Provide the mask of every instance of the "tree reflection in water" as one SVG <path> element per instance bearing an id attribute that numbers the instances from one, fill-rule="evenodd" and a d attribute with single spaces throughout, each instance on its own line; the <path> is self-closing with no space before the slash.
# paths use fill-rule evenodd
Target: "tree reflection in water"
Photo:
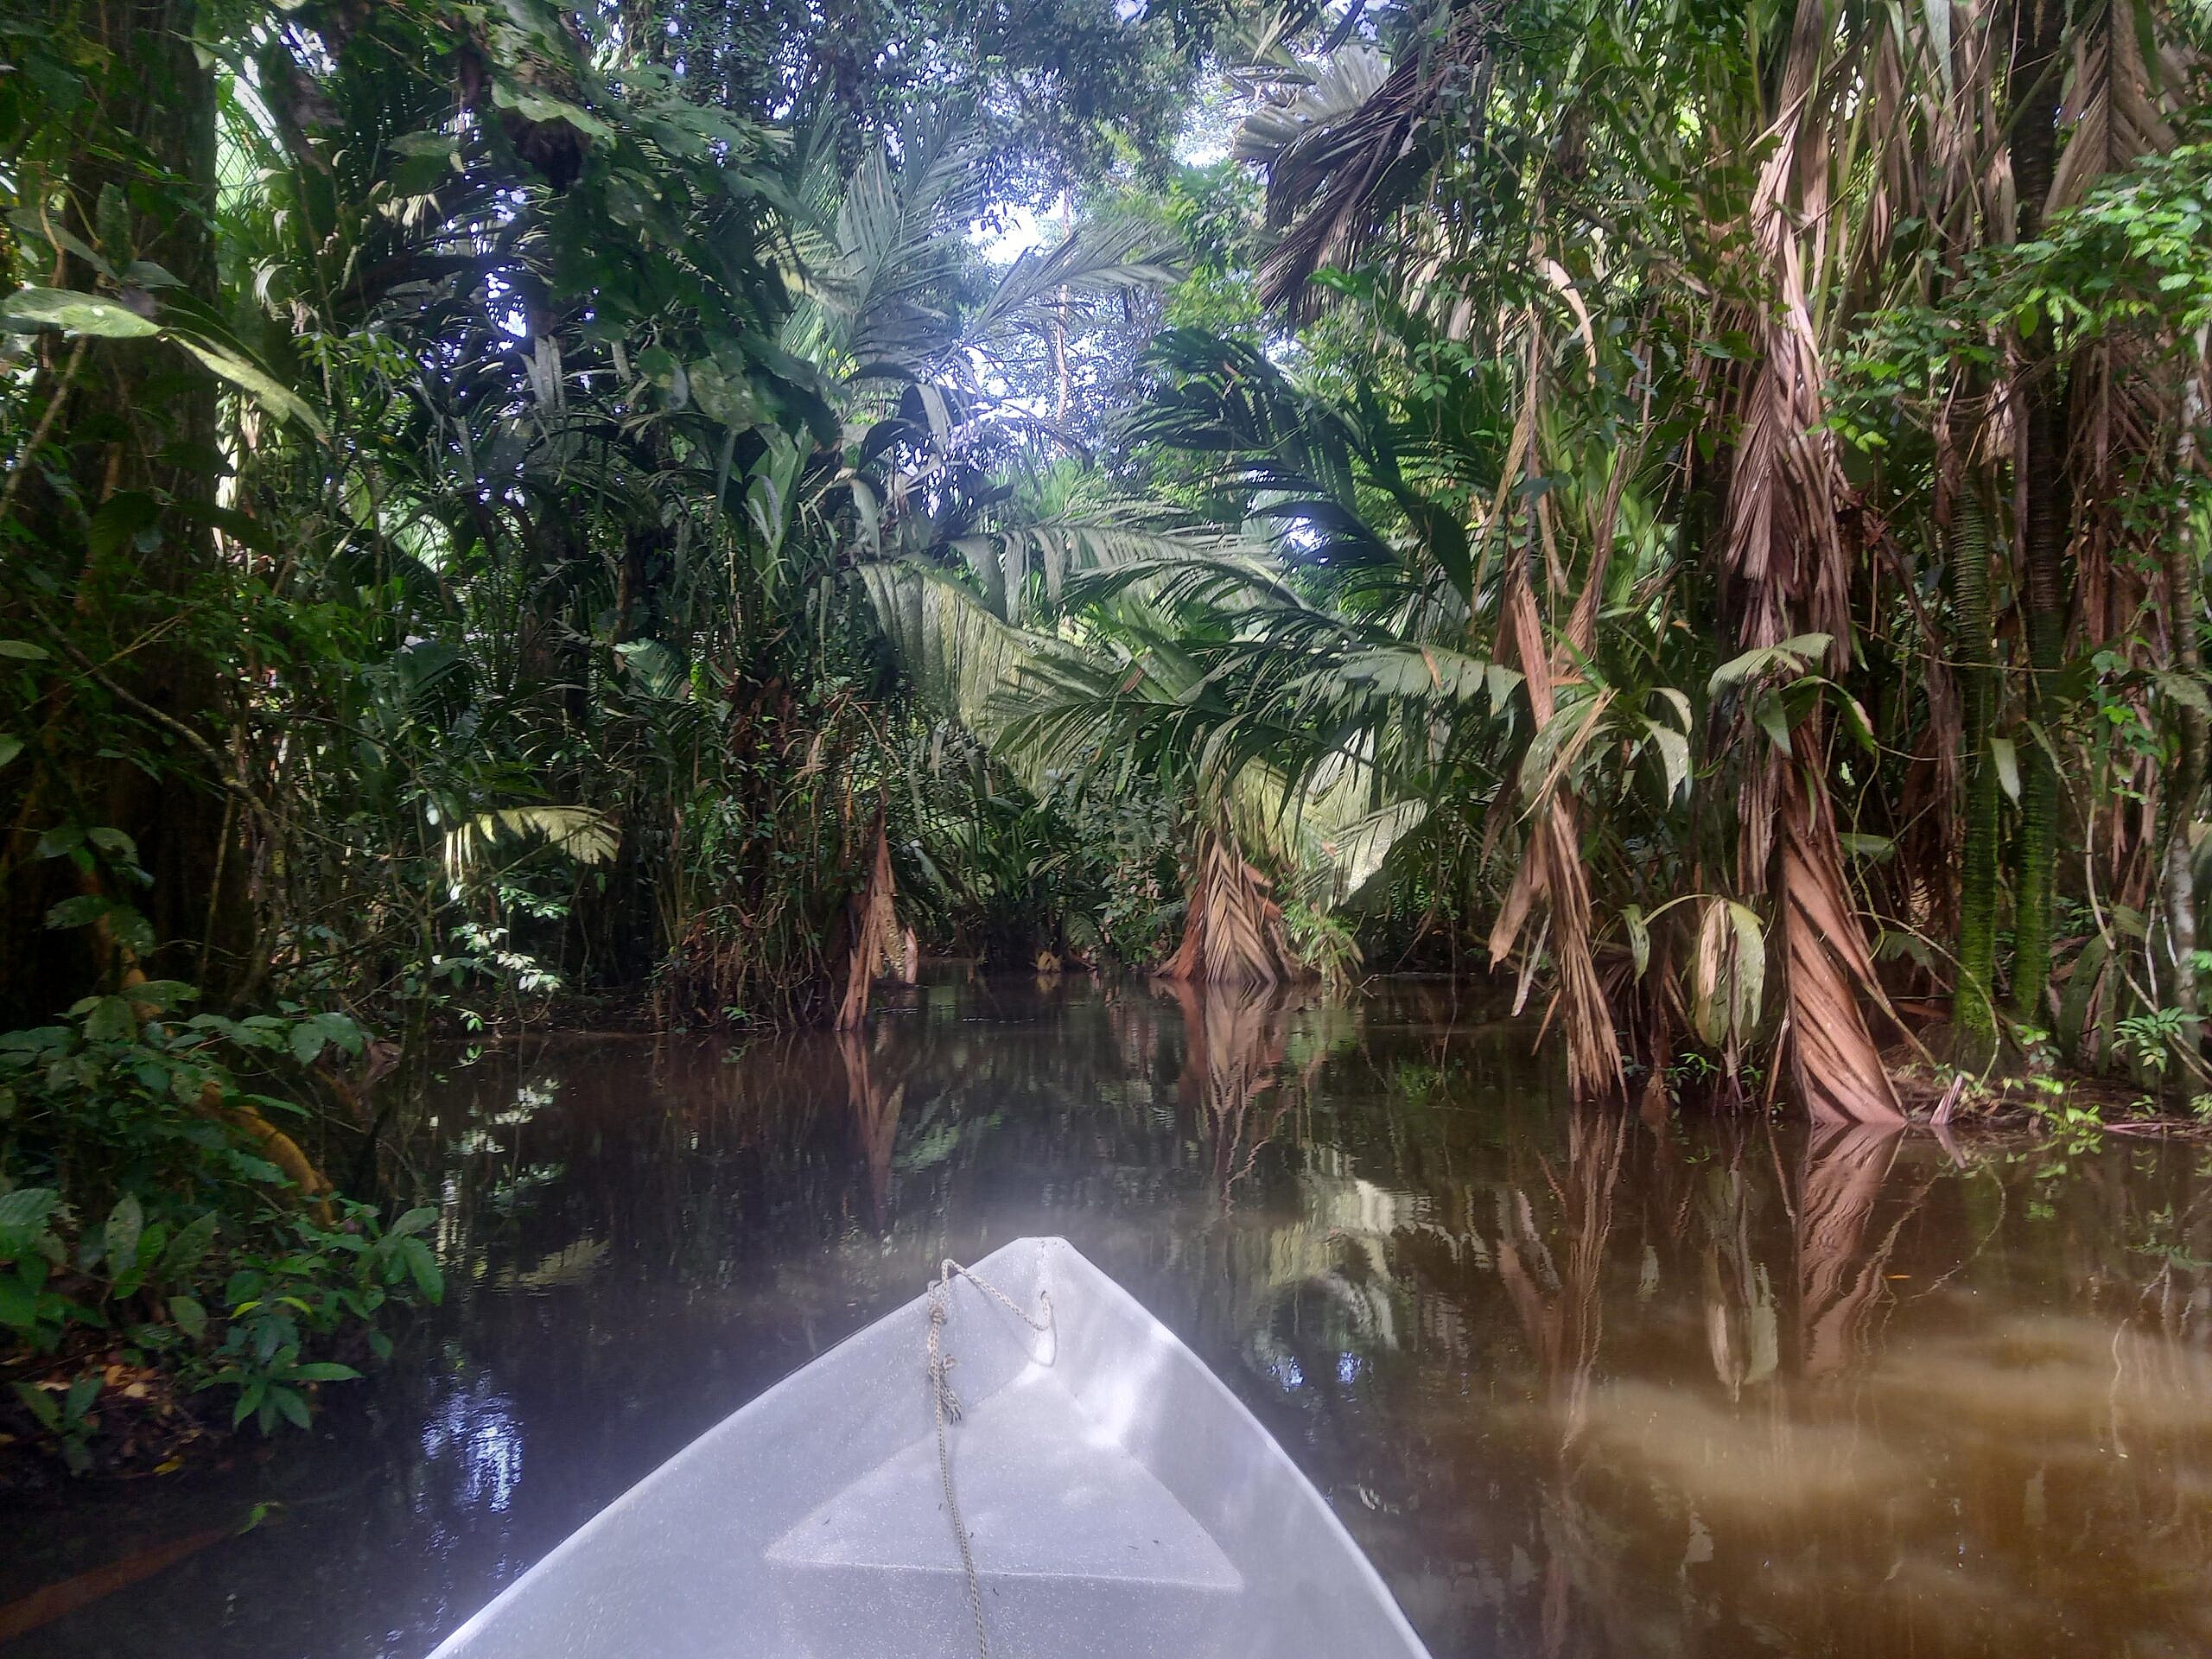
<path id="1" fill-rule="evenodd" d="M 287 1522 L 200 1554 L 41 1630 L 56 1654 L 173 1650 L 177 1630 L 202 1632 L 195 1654 L 415 1653 L 662 1458 L 812 1355 L 919 1290 L 940 1255 L 969 1258 L 1021 1233 L 1065 1234 L 1193 1344 L 1324 1489 L 1438 1653 L 1995 1659 L 2088 1648 L 2143 1657 L 2212 1651 L 2212 1158 L 2189 1145 L 1940 1146 L 1923 1134 L 1808 1135 L 1757 1121 L 1572 1112 L 1524 1027 L 1474 1025 L 1450 986 L 1396 985 L 1354 1004 L 1060 979 L 888 988 L 866 1033 L 763 1039 L 537 1045 L 454 1072 L 423 1107 L 438 1123 L 411 1154 L 439 1173 L 449 1302 L 324 1429 L 192 1486 L 154 1483 L 42 1519 L 0 1563 L 0 1601 L 102 1564 L 121 1537 L 152 1544 L 190 1532 L 210 1508 L 284 1503 Z"/>
<path id="2" fill-rule="evenodd" d="M 1173 1001 L 1181 1014 L 1185 1056 L 1179 1080 L 1180 1096 L 1211 1152 L 1212 1190 L 1225 1208 L 1231 1203 L 1237 1182 L 1249 1176 L 1261 1151 L 1277 1133 L 1294 1101 L 1297 1081 L 1281 1078 L 1287 1020 L 1303 998 L 1294 990 L 1276 986 L 1160 980 L 1153 982 L 1155 994 Z"/>

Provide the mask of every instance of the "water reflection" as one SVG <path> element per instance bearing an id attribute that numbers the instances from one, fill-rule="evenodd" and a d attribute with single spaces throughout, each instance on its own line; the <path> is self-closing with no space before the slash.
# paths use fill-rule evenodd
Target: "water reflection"
<path id="1" fill-rule="evenodd" d="M 422 1457 L 426 1466 L 452 1468 L 459 1481 L 455 1491 L 426 1495 L 417 1507 L 434 1526 L 451 1513 L 498 1515 L 509 1509 L 522 1474 L 524 1438 L 511 1401 L 480 1382 L 455 1387 L 439 1398 L 422 1435 Z"/>
<path id="2" fill-rule="evenodd" d="M 1349 1008 L 1304 998 L 1049 979 L 895 991 L 869 1032 L 760 1043 L 543 1043 L 456 1073 L 431 1099 L 452 1298 L 374 1388 L 264 1459 L 41 1510 L 0 1562 L 1 1598 L 275 1501 L 279 1518 L 25 1638 L 21 1650 L 63 1655 L 416 1655 L 627 1484 L 736 1405 L 920 1287 L 939 1254 L 973 1256 L 1020 1232 L 1066 1234 L 1191 1340 L 1325 1488 L 1439 1655 L 2000 1655 L 2074 1649 L 2159 1656 L 2212 1648 L 2202 1577 L 2212 1555 L 2211 1211 L 2202 1154 L 2133 1142 L 2073 1155 L 1858 1131 L 1823 1135 L 1567 1110 L 1552 1072 L 1526 1059 L 1527 1030 L 1470 1024 L 1448 987 L 1404 985 Z"/>
<path id="3" fill-rule="evenodd" d="M 866 1032 L 849 1031 L 839 1033 L 836 1039 L 846 1084 L 853 1141 L 865 1172 L 870 1222 L 879 1230 L 887 1224 L 889 1192 L 899 1122 L 904 1103 L 904 1082 L 887 1086 L 878 1082 L 873 1052 L 876 1044 Z"/>
<path id="4" fill-rule="evenodd" d="M 1795 1208 L 1799 1291 L 1797 1321 L 1803 1376 L 1816 1379 L 1841 1373 L 1872 1350 L 1877 1315 L 1889 1306 L 1885 1270 L 1902 1228 L 1924 1196 L 1934 1173 L 1904 1185 L 1911 1188 L 1886 1226 L 1869 1232 L 1877 1206 L 1891 1176 L 1905 1137 L 1901 1132 L 1864 1124 L 1825 1126 L 1808 1138 Z"/>

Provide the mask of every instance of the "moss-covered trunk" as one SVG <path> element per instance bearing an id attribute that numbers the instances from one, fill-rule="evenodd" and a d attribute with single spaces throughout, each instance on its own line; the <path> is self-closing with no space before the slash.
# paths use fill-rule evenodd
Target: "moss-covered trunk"
<path id="1" fill-rule="evenodd" d="M 2051 327 L 2046 319 L 2020 335 L 2017 407 L 2021 410 L 2019 494 L 2022 501 L 2020 589 L 2028 662 L 2028 715 L 2035 727 L 2021 747 L 2021 823 L 2016 849 L 2014 953 L 2011 986 L 2016 1012 L 2028 1024 L 2046 1027 L 2051 1023 L 2044 1005 L 2051 965 L 2052 912 L 2060 798 L 2058 776 L 2050 747 L 2056 720 L 2055 686 L 2063 659 L 2069 600 L 2064 554 L 2069 537 L 2070 498 L 2064 445 L 2067 419 Z M 2011 147 L 2022 240 L 2039 235 L 2054 173 L 2062 79 L 2059 55 L 2064 16 L 2058 0 L 2022 0 L 2007 82 L 2012 106 Z"/>
<path id="2" fill-rule="evenodd" d="M 2170 960 L 2165 995 L 2170 1005 L 2193 1017 L 2199 1012 L 2195 962 L 2197 938 L 2193 828 L 2212 750 L 2212 721 L 2198 703 L 2176 699 L 2175 711 L 2179 739 L 2176 760 L 2167 777 L 2162 884 Z M 2173 668 L 2188 681 L 2201 683 L 2203 669 L 2200 621 L 2203 607 L 2199 550 L 2186 524 L 2166 538 L 2164 561 Z"/>
<path id="3" fill-rule="evenodd" d="M 1999 784 L 1992 751 L 1997 688 L 1990 588 L 1987 518 L 1982 504 L 1970 486 L 1958 492 L 1946 533 L 1955 641 L 1962 712 L 1964 801 L 1955 1021 L 1968 1058 L 1984 1059 L 1993 1048 L 1996 1033 L 1993 999 L 1999 887 Z"/>

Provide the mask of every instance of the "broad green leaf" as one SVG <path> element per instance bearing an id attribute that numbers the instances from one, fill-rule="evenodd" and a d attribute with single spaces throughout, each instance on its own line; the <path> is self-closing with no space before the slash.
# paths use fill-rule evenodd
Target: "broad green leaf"
<path id="1" fill-rule="evenodd" d="M 1877 835 L 1839 830 L 1837 839 L 1841 850 L 1848 855 L 1881 861 L 1891 855 L 1896 851 L 1896 843 L 1892 839 Z"/>
<path id="2" fill-rule="evenodd" d="M 118 995 L 97 998 L 84 1019 L 84 1035 L 88 1041 L 126 1041 L 137 1035 L 137 1024 L 129 1001 Z"/>
<path id="3" fill-rule="evenodd" d="M 304 401 L 261 368 L 225 349 L 177 334 L 174 340 L 215 374 L 245 391 L 280 418 L 296 419 L 320 437 L 327 434 L 320 418 Z"/>
<path id="4" fill-rule="evenodd" d="M 562 121 L 590 137 L 605 139 L 613 137 L 613 130 L 602 121 L 573 103 L 524 91 L 503 83 L 494 88 L 494 103 L 512 110 L 533 124 Z"/>
<path id="5" fill-rule="evenodd" d="M 425 1299 L 434 1303 L 440 1301 L 442 1296 L 442 1274 L 430 1249 L 421 1239 L 409 1238 L 403 1243 L 402 1249 L 407 1268 L 417 1290 Z"/>
<path id="6" fill-rule="evenodd" d="M 110 901 L 99 894 L 79 894 L 58 902 L 48 910 L 43 923 L 48 930 L 67 930 L 88 925 L 97 920 L 106 912 Z"/>
<path id="7" fill-rule="evenodd" d="M 2159 670 L 2153 672 L 2152 677 L 2161 691 L 2170 697 L 2202 713 L 2212 715 L 2212 699 L 2201 680 L 2178 671 Z"/>
<path id="8" fill-rule="evenodd" d="M 117 302 L 90 294 L 29 285 L 0 301 L 0 315 L 20 321 L 61 328 L 73 333 L 111 339 L 147 338 L 161 333 L 159 326 Z"/>
<path id="9" fill-rule="evenodd" d="M 1671 802 L 1679 795 L 1688 780 L 1689 770 L 1689 743 L 1686 735 L 1654 721 L 1647 721 L 1647 733 L 1660 753 L 1666 785 L 1667 799 Z"/>
<path id="10" fill-rule="evenodd" d="M 1687 694 L 1673 687 L 1662 686 L 1654 689 L 1653 694 L 1664 701 L 1675 711 L 1680 730 L 1687 734 L 1694 729 L 1694 716 L 1692 704 Z"/>
<path id="11" fill-rule="evenodd" d="M 143 1205 L 135 1193 L 126 1192 L 117 1201 L 107 1219 L 102 1234 L 107 1262 L 118 1271 L 136 1262 L 137 1248 L 144 1223 Z"/>
<path id="12" fill-rule="evenodd" d="M 25 640 L 8 639 L 0 640 L 0 658 L 34 662 L 48 660 L 50 654 L 45 649 Z"/>
<path id="13" fill-rule="evenodd" d="M 299 1428 L 305 1429 L 310 1426 L 309 1412 L 304 1399 L 295 1390 L 279 1386 L 271 1388 L 269 1397 L 282 1415 Z"/>
<path id="14" fill-rule="evenodd" d="M 290 1376 L 296 1380 L 309 1382 L 328 1382 L 358 1380 L 362 1374 L 352 1367 L 334 1362 L 310 1362 L 294 1366 Z"/>
<path id="15" fill-rule="evenodd" d="M 38 1294 L 15 1274 L 0 1274 L 0 1326 L 27 1332 L 34 1330 L 38 1321 Z"/>
<path id="16" fill-rule="evenodd" d="M 0 1233 L 35 1233 L 41 1229 L 60 1202 L 56 1190 L 40 1187 L 22 1187 L 0 1194 Z"/>
<path id="17" fill-rule="evenodd" d="M 78 1377 L 71 1384 L 62 1404 L 62 1415 L 65 1422 L 73 1424 L 81 1421 L 97 1397 L 103 1384 L 100 1372 L 95 1371 Z"/>
<path id="18" fill-rule="evenodd" d="M 1727 907 L 1736 938 L 1734 1019 L 1738 1033 L 1749 1033 L 1758 1021 L 1762 1007 L 1766 963 L 1766 949 L 1763 925 L 1756 912 L 1739 902 L 1730 900 Z"/>
<path id="19" fill-rule="evenodd" d="M 420 1206 L 410 1210 L 397 1218 L 387 1230 L 387 1237 L 403 1237 L 423 1232 L 435 1222 L 438 1213 L 436 1208 L 430 1206 Z"/>
<path id="20" fill-rule="evenodd" d="M 21 739 L 11 736 L 0 735 L 0 767 L 4 767 L 20 754 L 24 746 Z"/>
<path id="21" fill-rule="evenodd" d="M 1779 749 L 1788 750 L 1790 747 L 1790 722 L 1783 701 L 1780 696 L 1770 695 L 1760 698 L 1754 710 L 1755 721 Z"/>
<path id="22" fill-rule="evenodd" d="M 178 1294 L 168 1298 L 167 1306 L 171 1320 L 191 1339 L 197 1341 L 202 1338 L 207 1327 L 208 1316 L 205 1306 L 194 1296 Z"/>
<path id="23" fill-rule="evenodd" d="M 1810 663 L 1824 654 L 1833 643 L 1833 636 L 1823 632 L 1809 632 L 1788 639 L 1773 646 L 1753 648 L 1722 664 L 1711 677 L 1708 689 L 1713 694 L 1751 679 L 1769 670 L 1782 666 L 1794 675 L 1803 675 Z"/>
<path id="24" fill-rule="evenodd" d="M 51 1432 L 58 1430 L 61 1421 L 60 1408 L 51 1392 L 25 1382 L 16 1381 L 10 1384 L 17 1397 L 43 1427 Z"/>
<path id="25" fill-rule="evenodd" d="M 149 956 L 155 944 L 153 926 L 134 905 L 108 905 L 108 931 L 115 936 L 115 942 L 134 956 Z M 141 1002 L 146 1002 L 146 998 L 137 998 Z"/>
<path id="26" fill-rule="evenodd" d="M 130 988 L 128 999 L 134 1004 L 167 1011 L 199 995 L 197 988 L 186 982 L 165 979 L 143 981 Z M 117 906 L 120 910 L 129 911 L 131 917 L 137 917 L 137 912 L 127 906 Z M 147 931 L 150 938 L 150 925 Z"/>
<path id="27" fill-rule="evenodd" d="M 365 1039 L 359 1026 L 351 1017 L 340 1013 L 325 1012 L 302 1020 L 293 1027 L 289 1042 L 294 1056 L 305 1065 L 313 1063 L 328 1046 L 335 1045 L 352 1055 L 359 1053 Z"/>
<path id="28" fill-rule="evenodd" d="M 86 534 L 86 547 L 94 558 L 105 560 L 126 547 L 134 547 L 140 552 L 152 552 L 159 547 L 162 504 L 145 491 L 121 490 L 111 496 L 92 516 Z"/>

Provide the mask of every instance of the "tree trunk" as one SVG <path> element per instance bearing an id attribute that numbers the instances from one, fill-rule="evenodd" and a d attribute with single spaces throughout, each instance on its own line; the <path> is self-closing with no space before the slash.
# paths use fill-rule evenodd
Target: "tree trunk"
<path id="1" fill-rule="evenodd" d="M 1954 653 L 1959 663 L 1965 792 L 1954 1021 L 1967 1063 L 1985 1064 L 1995 1049 L 1996 1033 L 1993 996 L 1999 865 L 1999 779 L 1991 750 L 1997 688 L 1990 596 L 1987 521 L 1971 484 L 1956 493 L 1945 532 L 1953 603 Z"/>
<path id="2" fill-rule="evenodd" d="M 41 730 L 0 798 L 10 835 L 0 855 L 0 920 L 10 942 L 0 964 L 0 1020 L 46 1016 L 127 965 L 103 931 L 48 931 L 43 913 L 56 900 L 86 890 L 130 902 L 149 917 L 157 944 L 147 969 L 157 976 L 191 977 L 203 955 L 218 971 L 236 969 L 251 932 L 243 881 L 246 860 L 220 855 L 232 827 L 219 772 L 229 728 L 213 632 L 236 619 L 211 588 L 218 569 L 207 514 L 218 472 L 216 382 L 163 341 L 97 340 L 78 357 L 71 342 L 43 341 L 44 397 L 62 397 L 40 465 L 31 465 L 4 536 L 16 580 L 0 605 L 0 622 L 50 650 Z M 214 205 L 216 85 L 196 55 L 194 0 L 121 0 L 71 8 L 64 26 L 97 51 L 103 72 L 68 136 L 64 175 L 23 181 L 61 194 L 61 222 L 121 273 L 135 261 L 159 264 L 181 285 L 152 291 L 161 302 L 212 304 L 216 278 L 209 226 Z M 100 857 L 41 857 L 41 836 L 100 829 L 127 834 L 153 883 L 142 892 L 121 872 L 111 839 Z M 48 277 L 65 287 L 92 289 L 97 276 L 86 260 L 66 254 Z"/>
<path id="3" fill-rule="evenodd" d="M 2055 682 L 2063 663 L 2069 601 L 2065 554 L 2070 537 L 2070 501 L 2064 442 L 2067 417 L 2050 321 L 2020 334 L 2016 406 L 2021 412 L 2018 454 L 2022 569 L 2020 587 L 2029 669 L 2028 713 L 2037 728 L 2021 745 L 2021 819 L 2015 866 L 2015 944 L 2012 981 L 2013 1007 L 2024 1022 L 2046 1029 L 2052 1023 L 2044 1006 L 2050 969 L 2053 894 L 2060 797 L 2056 769 L 2049 747 L 2056 724 Z M 2010 143 L 2022 241 L 2038 236 L 2053 180 L 2062 78 L 2058 56 L 2064 19 L 2060 0 L 2019 0 L 2007 86 L 2012 106 Z"/>
<path id="4" fill-rule="evenodd" d="M 2177 759 L 2166 782 L 2166 821 L 2162 883 L 2169 953 L 2167 997 L 2171 1005 L 2192 1019 L 2187 1040 L 2194 1049 L 2200 1038 L 2193 1021 L 2199 1010 L 2194 957 L 2197 942 L 2193 830 L 2212 748 L 2212 721 L 2198 701 L 2175 699 L 2180 740 Z M 2182 677 L 2202 685 L 2201 553 L 2191 524 L 2184 518 L 2164 541 L 2172 667 Z M 2190 372 L 2177 471 L 2185 480 L 2198 464 L 2193 434 L 2204 416 L 2200 362 Z"/>

